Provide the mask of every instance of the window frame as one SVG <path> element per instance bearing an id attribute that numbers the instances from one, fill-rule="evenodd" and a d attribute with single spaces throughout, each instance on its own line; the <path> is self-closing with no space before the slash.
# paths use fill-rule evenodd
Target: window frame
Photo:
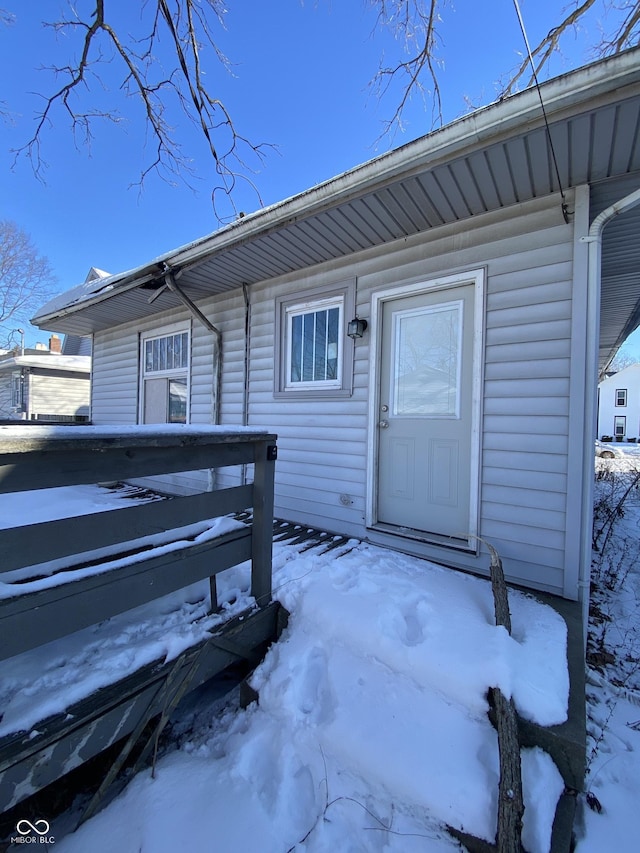
<path id="1" fill-rule="evenodd" d="M 18 408 L 22 411 L 24 404 L 24 380 L 22 370 L 13 370 L 11 376 L 11 408 Z"/>
<path id="2" fill-rule="evenodd" d="M 614 437 L 616 438 L 620 437 L 624 438 L 626 435 L 626 416 L 614 416 Z M 622 432 L 618 432 L 618 426 L 619 422 L 622 428 Z"/>
<path id="3" fill-rule="evenodd" d="M 615 389 L 615 407 L 627 407 L 627 400 L 628 396 L 627 389 Z M 619 401 L 623 399 L 623 402 Z M 622 395 L 621 397 L 618 395 Z"/>
<path id="4" fill-rule="evenodd" d="M 354 343 L 346 335 L 348 322 L 355 316 L 355 278 L 276 298 L 275 303 L 274 373 L 274 397 L 284 399 L 333 399 L 351 396 L 353 389 L 353 365 Z M 295 382 L 290 381 L 292 358 L 292 323 L 294 317 L 326 310 L 339 306 L 338 331 L 337 375 L 335 379 L 315 380 Z"/>
<path id="5" fill-rule="evenodd" d="M 148 423 L 145 419 L 145 398 L 146 384 L 147 380 L 162 379 L 167 379 L 167 394 L 166 421 L 149 422 L 159 424 L 190 423 L 191 411 L 191 367 L 193 338 L 191 324 L 184 321 L 139 333 L 139 404 L 138 423 L 143 424 Z M 187 334 L 187 344 L 186 365 L 161 369 L 148 369 L 146 362 L 146 351 L 148 341 L 167 339 Z M 169 420 L 171 410 L 170 401 L 171 380 L 184 380 L 186 384 L 186 408 L 185 421 L 173 421 Z"/>

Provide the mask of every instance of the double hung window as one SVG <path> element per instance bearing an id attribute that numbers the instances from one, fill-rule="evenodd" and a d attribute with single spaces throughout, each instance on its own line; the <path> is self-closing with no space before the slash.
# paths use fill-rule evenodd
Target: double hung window
<path id="1" fill-rule="evenodd" d="M 625 436 L 626 432 L 626 416 L 616 416 L 614 420 L 614 434 L 616 438 L 620 438 Z"/>

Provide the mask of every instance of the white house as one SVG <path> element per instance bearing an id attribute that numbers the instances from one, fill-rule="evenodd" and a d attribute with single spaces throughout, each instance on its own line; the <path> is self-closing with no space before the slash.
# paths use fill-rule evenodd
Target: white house
<path id="1" fill-rule="evenodd" d="M 133 271 L 81 285 L 42 307 L 33 322 L 46 329 L 93 337 L 92 421 L 96 424 L 130 424 L 159 421 L 263 425 L 279 435 L 275 512 L 281 517 L 417 554 L 452 567 L 485 574 L 489 562 L 483 539 L 498 548 L 510 581 L 578 601 L 587 589 L 591 547 L 591 503 L 598 361 L 604 367 L 637 322 L 640 287 L 640 207 L 640 51 L 635 49 L 541 85 L 548 127 L 535 89 L 516 94 L 285 201 L 255 213 Z M 184 475 L 172 485 L 183 490 L 208 484 L 206 476 Z"/>
<path id="2" fill-rule="evenodd" d="M 618 441 L 640 438 L 640 364 L 636 363 L 629 366 L 602 381 L 598 387 L 598 433 L 599 437 L 608 436 Z"/>
<path id="3" fill-rule="evenodd" d="M 50 340 L 50 346 L 23 352 L 16 352 L 0 357 L 0 419 L 57 422 L 87 422 L 90 418 L 90 390 L 91 356 L 65 354 L 60 339 L 54 334 Z M 81 345 L 73 343 L 77 349 Z"/>

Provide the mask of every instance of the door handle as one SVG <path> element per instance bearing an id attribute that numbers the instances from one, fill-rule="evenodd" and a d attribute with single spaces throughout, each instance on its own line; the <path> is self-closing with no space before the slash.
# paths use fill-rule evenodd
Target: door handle
<path id="1" fill-rule="evenodd" d="M 380 429 L 387 429 L 389 426 L 389 422 L 386 420 L 381 420 L 378 425 Z"/>

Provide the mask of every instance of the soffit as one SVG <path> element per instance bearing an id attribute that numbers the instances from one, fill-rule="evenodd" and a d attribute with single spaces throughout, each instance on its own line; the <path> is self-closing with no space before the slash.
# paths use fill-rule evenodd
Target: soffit
<path id="1" fill-rule="evenodd" d="M 605 370 L 609 362 L 626 339 L 640 324 L 640 204 L 609 220 L 604 229 L 602 243 L 599 365 L 601 372 Z M 640 174 L 638 172 L 592 186 L 590 196 L 590 215 L 592 220 L 604 210 L 640 187 Z"/>
<path id="2" fill-rule="evenodd" d="M 382 171 L 379 180 L 327 204 L 316 212 L 302 213 L 215 250 L 188 266 L 179 267 L 178 285 L 193 300 L 290 273 L 445 225 L 559 191 L 559 184 L 543 119 L 539 116 L 518 132 L 494 133 L 493 140 L 481 146 L 476 140 L 454 158 L 444 150 L 428 163 L 421 163 L 391 178 Z M 551 122 L 550 129 L 562 189 L 585 184 L 596 184 L 598 204 L 605 205 L 607 182 L 614 178 L 634 183 L 633 173 L 640 173 L 640 83 L 635 84 L 625 99 L 617 92 L 595 98 L 592 104 L 573 115 L 564 115 Z M 110 294 L 55 318 L 54 329 L 71 334 L 86 334 L 180 306 L 178 297 L 167 290 L 154 290 L 161 282 L 161 264 L 157 266 L 158 283 L 153 283 L 154 272 L 145 268 L 145 284 L 109 279 Z M 625 268 L 624 286 L 631 294 L 636 286 L 638 240 L 633 238 L 635 223 L 627 221 L 627 228 L 613 223 L 604 230 L 603 273 L 611 287 L 603 288 L 603 311 L 611 309 L 611 319 L 602 325 L 608 342 L 618 335 L 628 319 L 621 304 L 617 313 L 608 303 L 614 293 L 614 278 Z M 612 184 L 612 197 L 618 190 Z"/>

